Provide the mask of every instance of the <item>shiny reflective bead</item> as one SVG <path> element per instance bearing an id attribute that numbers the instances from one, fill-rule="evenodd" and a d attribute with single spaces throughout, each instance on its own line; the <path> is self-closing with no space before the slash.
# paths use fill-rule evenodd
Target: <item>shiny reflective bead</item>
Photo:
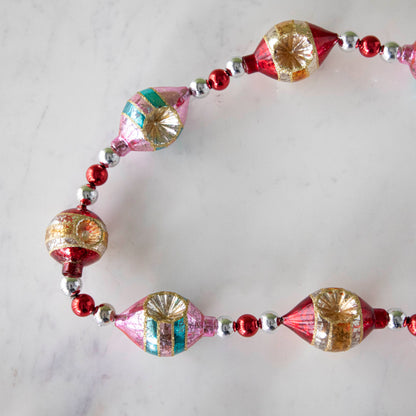
<path id="1" fill-rule="evenodd" d="M 226 68 L 230 75 L 234 77 L 240 77 L 245 74 L 243 63 L 243 61 L 241 57 L 233 57 L 233 58 L 226 62 Z"/>
<path id="2" fill-rule="evenodd" d="M 77 191 L 77 197 L 82 205 L 90 205 L 94 203 L 95 203 L 98 198 L 98 191 L 90 185 L 85 185 L 80 187 Z"/>
<path id="3" fill-rule="evenodd" d="M 104 166 L 100 164 L 96 164 L 89 167 L 86 172 L 86 178 L 89 183 L 95 186 L 99 186 L 104 184 L 107 181 L 108 177 L 108 172 L 105 166 Z"/>
<path id="4" fill-rule="evenodd" d="M 355 33 L 351 31 L 347 31 L 339 37 L 339 45 L 342 50 L 345 51 L 349 52 L 354 50 L 359 39 L 356 33 Z"/>
<path id="5" fill-rule="evenodd" d="M 218 319 L 218 324 L 217 335 L 221 337 L 231 336 L 234 331 L 234 324 L 231 318 L 230 318 L 226 316 L 220 316 Z"/>
<path id="6" fill-rule="evenodd" d="M 259 327 L 257 318 L 254 316 L 250 314 L 246 314 L 241 316 L 237 319 L 235 326 L 237 332 L 241 335 L 245 337 L 250 337 L 254 336 L 257 332 Z"/>
<path id="7" fill-rule="evenodd" d="M 406 325 L 409 331 L 412 335 L 416 336 L 416 314 L 415 314 L 406 319 Z"/>
<path id="8" fill-rule="evenodd" d="M 393 309 L 393 308 L 388 310 L 389 316 L 389 320 L 388 327 L 391 329 L 399 329 L 403 327 L 405 322 L 406 318 L 405 314 L 399 309 Z"/>
<path id="9" fill-rule="evenodd" d="M 60 284 L 61 291 L 62 291 L 66 296 L 71 297 L 78 295 L 82 288 L 82 282 L 80 278 L 66 277 L 62 277 Z"/>
<path id="10" fill-rule="evenodd" d="M 96 309 L 94 313 L 94 317 L 98 325 L 99 326 L 103 326 L 107 325 L 113 321 L 114 321 L 115 315 L 115 311 L 112 305 L 108 304 L 109 303 L 106 303 L 99 305 Z"/>
<path id="11" fill-rule="evenodd" d="M 119 162 L 120 161 L 120 157 L 113 149 L 108 147 L 109 148 L 105 148 L 99 152 L 98 158 L 100 163 L 104 165 L 106 167 L 112 167 L 116 166 Z"/>
<path id="12" fill-rule="evenodd" d="M 398 56 L 400 52 L 400 47 L 397 43 L 393 42 L 387 42 L 383 47 L 381 54 L 382 59 L 386 61 L 387 62 L 392 62 L 396 61 Z"/>
<path id="13" fill-rule="evenodd" d="M 362 39 L 358 41 L 358 48 L 360 52 L 364 57 L 368 57 L 368 58 L 376 56 L 380 51 L 381 47 L 381 43 L 379 39 L 377 37 L 373 36 L 367 36 Z"/>
<path id="14" fill-rule="evenodd" d="M 197 98 L 202 98 L 208 95 L 208 94 L 210 90 L 206 80 L 201 78 L 198 78 L 190 83 L 189 88 L 192 95 Z"/>
<path id="15" fill-rule="evenodd" d="M 95 307 L 95 303 L 93 299 L 90 295 L 86 294 L 81 294 L 73 298 L 71 306 L 73 311 L 77 316 L 84 317 L 89 315 L 93 312 Z"/>
<path id="16" fill-rule="evenodd" d="M 227 71 L 222 69 L 215 69 L 215 70 L 210 73 L 212 74 L 210 74 L 207 82 L 209 87 L 214 89 L 217 90 L 224 90 L 228 86 L 230 81 L 230 77 Z"/>
<path id="17" fill-rule="evenodd" d="M 276 330 L 280 324 L 280 321 L 276 313 L 271 311 L 267 311 L 262 313 L 259 319 L 260 323 L 260 326 L 264 332 L 270 333 Z"/>

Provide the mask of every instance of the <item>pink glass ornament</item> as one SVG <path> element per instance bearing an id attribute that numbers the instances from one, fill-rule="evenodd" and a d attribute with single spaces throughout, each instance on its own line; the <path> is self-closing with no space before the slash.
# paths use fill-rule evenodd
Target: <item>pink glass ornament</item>
<path id="1" fill-rule="evenodd" d="M 176 140 L 181 132 L 186 119 L 190 95 L 188 87 L 158 87 L 156 88 L 148 88 L 137 93 L 127 102 L 123 110 L 120 123 L 119 136 L 112 143 L 112 147 L 120 156 L 124 156 L 130 151 L 154 151 L 168 146 Z"/>
<path id="2" fill-rule="evenodd" d="M 114 324 L 122 331 L 136 344 L 145 351 L 158 356 L 172 356 L 187 349 L 197 342 L 203 336 L 214 336 L 217 331 L 217 321 L 215 317 L 206 317 L 188 300 L 173 292 L 157 292 L 142 299 L 133 305 L 121 314 L 116 316 Z"/>
<path id="3" fill-rule="evenodd" d="M 399 63 L 400 62 L 404 64 L 406 64 L 407 63 L 414 78 L 416 78 L 416 42 L 411 45 L 404 45 L 401 50 L 401 52 L 398 56 Z"/>

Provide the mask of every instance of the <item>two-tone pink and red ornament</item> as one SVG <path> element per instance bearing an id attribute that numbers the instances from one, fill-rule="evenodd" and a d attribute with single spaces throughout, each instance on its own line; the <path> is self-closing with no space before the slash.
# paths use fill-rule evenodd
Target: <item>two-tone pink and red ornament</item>
<path id="1" fill-rule="evenodd" d="M 104 222 L 87 208 L 98 199 L 98 188 L 108 180 L 108 169 L 117 165 L 120 159 L 131 151 L 155 151 L 166 147 L 176 141 L 183 129 L 191 97 L 204 98 L 211 89 L 221 91 L 228 87 L 231 79 L 257 72 L 282 81 L 294 82 L 305 78 L 319 68 L 336 43 L 345 51 L 357 49 L 365 57 L 381 56 L 387 62 L 398 61 L 407 65 L 416 79 L 416 44 L 400 46 L 392 41 L 383 45 L 375 36 L 367 36 L 361 39 L 353 32 L 346 32 L 341 36 L 306 22 L 291 20 L 273 26 L 262 39 L 254 53 L 241 58 L 236 57 L 227 62 L 225 69 L 214 69 L 207 79 L 198 78 L 187 87 L 160 87 L 141 90 L 128 100 L 123 110 L 118 134 L 109 147 L 99 152 L 99 162 L 89 167 L 86 172 L 87 183 L 78 189 L 79 207 L 65 210 L 57 215 L 47 227 L 45 242 L 50 255 L 62 265 L 61 290 L 72 299 L 72 310 L 78 316 L 93 315 L 100 326 L 112 322 L 143 350 L 158 356 L 172 356 L 189 348 L 201 338 L 217 335 L 225 337 L 237 332 L 244 337 L 252 337 L 261 329 L 266 332 L 274 332 L 280 326 L 286 326 L 312 345 L 324 351 L 345 351 L 360 343 L 374 329 L 407 327 L 412 335 L 416 335 L 416 315 L 407 316 L 400 310 L 374 309 L 358 296 L 347 290 L 339 288 L 327 288 L 316 291 L 282 317 L 271 311 L 265 312 L 258 318 L 251 314 L 241 315 L 236 321 L 226 316 L 214 317 L 205 315 L 186 298 L 174 292 L 164 291 L 148 295 L 118 315 L 108 302 L 97 305 L 90 295 L 81 292 L 83 268 L 99 260 L 107 248 L 108 233 Z"/>

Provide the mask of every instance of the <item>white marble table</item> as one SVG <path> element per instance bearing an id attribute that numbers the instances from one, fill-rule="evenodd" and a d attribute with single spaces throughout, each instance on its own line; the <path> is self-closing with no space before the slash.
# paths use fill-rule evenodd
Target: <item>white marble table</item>
<path id="1" fill-rule="evenodd" d="M 224 65 L 229 57 L 251 53 L 272 24 L 291 18 L 303 19 L 334 31 L 355 30 L 360 36 L 371 34 L 403 44 L 416 40 L 414 0 L 366 2 L 308 1 L 289 2 L 223 1 L 17 1 L 2 0 L 0 7 L 0 94 L 2 151 L 0 264 L 2 276 L 0 403 L 3 415 L 272 415 L 336 414 L 340 415 L 411 415 L 414 410 L 416 340 L 405 330 L 374 332 L 358 347 L 346 353 L 326 354 L 308 345 L 284 327 L 271 336 L 261 333 L 250 339 L 239 337 L 203 339 L 187 352 L 167 360 L 144 353 L 114 327 L 98 328 L 92 318 L 77 318 L 71 311 L 69 300 L 59 292 L 60 266 L 46 256 L 43 233 L 52 216 L 76 204 L 75 190 L 85 182 L 84 170 L 96 160 L 97 152 L 116 137 L 120 112 L 125 102 L 138 88 L 186 85 L 192 80 Z M 337 46 L 319 71 L 305 81 L 288 85 L 257 74 L 233 80 L 228 90 L 191 103 L 186 128 L 175 145 L 154 154 L 129 154 L 111 174 L 92 209 L 104 219 L 110 232 L 109 248 L 100 262 L 85 269 L 84 289 L 99 302 L 110 302 L 120 312 L 149 293 L 170 289 L 187 297 L 207 315 L 238 315 L 273 309 L 282 314 L 319 287 L 338 286 L 353 290 L 374 307 L 401 307 L 406 312 L 416 314 L 416 144 L 414 116 L 416 83 L 405 66 L 343 53 Z"/>

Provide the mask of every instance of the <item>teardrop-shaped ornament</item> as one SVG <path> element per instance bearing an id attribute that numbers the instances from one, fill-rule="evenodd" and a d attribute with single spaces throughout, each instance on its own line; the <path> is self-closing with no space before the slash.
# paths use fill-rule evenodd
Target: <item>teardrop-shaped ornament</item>
<path id="1" fill-rule="evenodd" d="M 282 324 L 290 329 L 312 345 L 322 350 L 334 352 L 345 351 L 357 345 L 375 328 L 384 328 L 388 321 L 388 313 L 383 309 L 374 309 L 358 296 L 350 291 L 340 288 L 325 288 L 315 292 L 301 302 L 289 312 L 282 317 Z"/>
<path id="2" fill-rule="evenodd" d="M 294 20 L 290 20 L 278 24 L 272 27 L 262 39 L 254 53 L 243 57 L 243 64 L 247 73 L 260 72 L 270 77 L 284 81 L 293 82 L 306 78 L 320 66 L 338 40 L 338 35 L 322 28 L 306 22 Z"/>
<path id="3" fill-rule="evenodd" d="M 122 331 L 136 344 L 145 351 L 158 356 L 172 356 L 186 350 L 198 341 L 203 336 L 214 336 L 217 331 L 217 318 L 205 316 L 187 299 L 173 292 L 164 291 L 149 295 L 136 303 L 115 318 L 114 324 Z"/>
<path id="4" fill-rule="evenodd" d="M 153 151 L 161 149 L 168 146 L 176 140 L 181 132 L 185 123 L 188 109 L 190 95 L 188 87 L 157 87 L 155 88 L 150 88 L 140 91 L 127 101 L 122 113 L 119 131 L 119 135 L 112 143 L 112 148 L 122 157 L 130 151 Z"/>

